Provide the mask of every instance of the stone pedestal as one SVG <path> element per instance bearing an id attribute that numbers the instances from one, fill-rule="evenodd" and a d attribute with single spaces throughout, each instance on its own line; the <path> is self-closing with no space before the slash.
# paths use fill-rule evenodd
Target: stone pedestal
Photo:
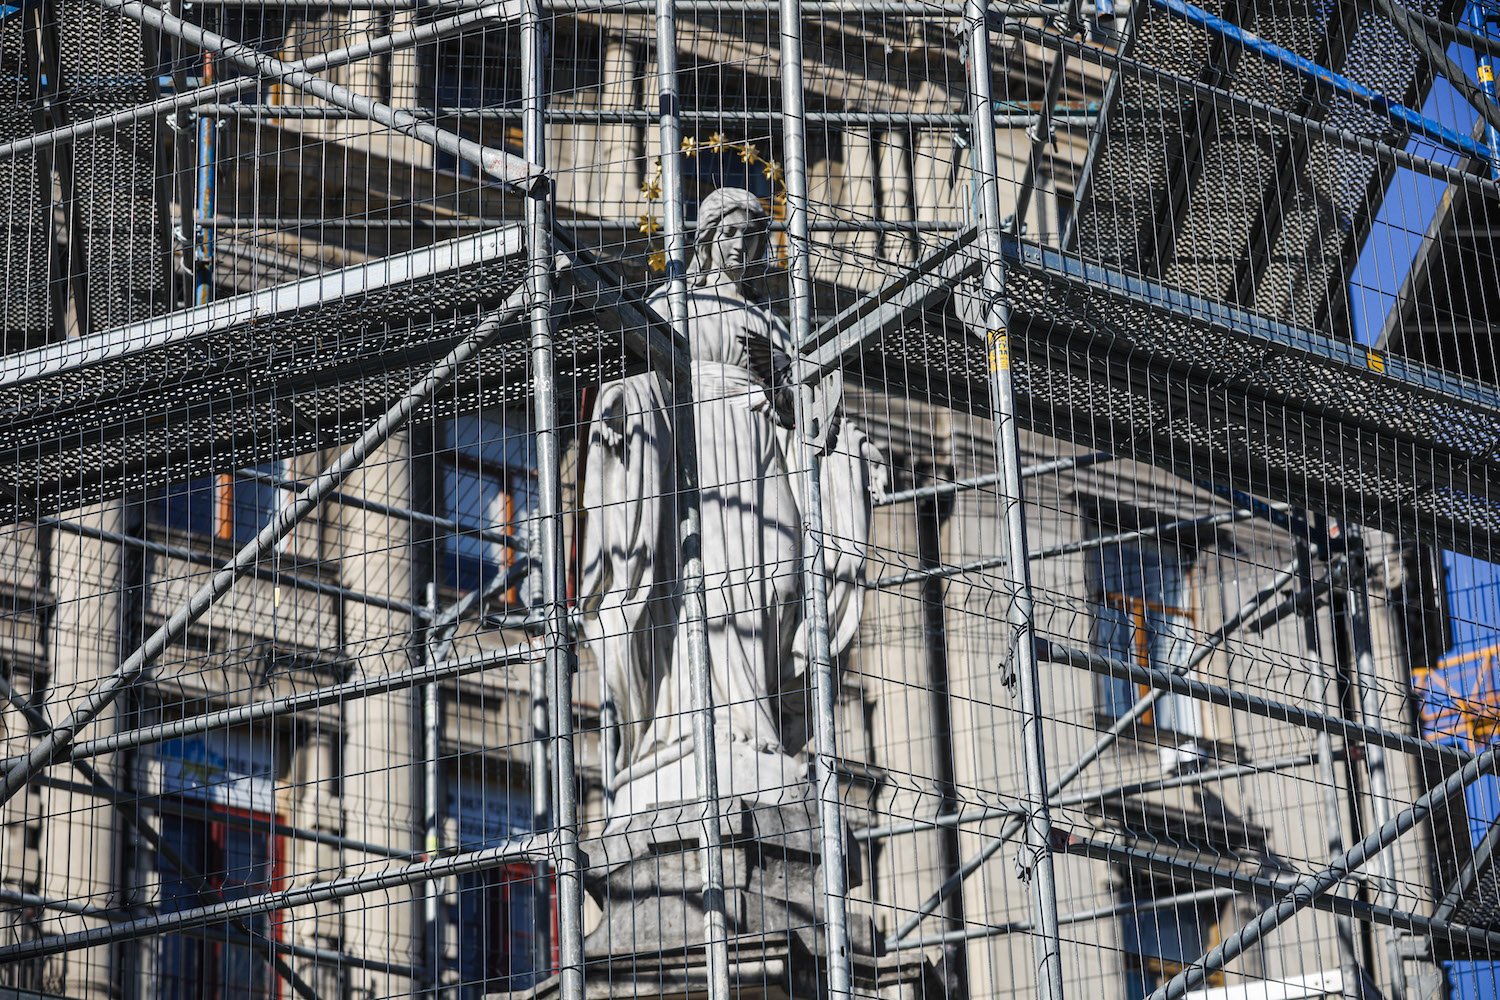
<path id="1" fill-rule="evenodd" d="M 707 993 L 702 862 L 706 823 L 715 821 L 702 801 L 662 801 L 696 789 L 692 755 L 658 759 L 650 770 L 633 768 L 618 779 L 615 816 L 600 838 L 585 842 L 588 856 L 585 886 L 604 912 L 601 920 L 584 941 L 588 996 L 698 996 Z M 804 762 L 726 744 L 720 747 L 718 825 L 722 836 L 731 987 L 736 998 L 820 998 L 827 992 L 827 957 L 817 804 Z M 872 920 L 853 911 L 848 915 L 856 989 L 872 997 L 940 997 L 942 980 L 918 952 L 882 957 Z M 510 997 L 543 1000 L 559 992 L 555 977 Z M 860 885 L 859 854 L 846 832 L 850 887 Z"/>

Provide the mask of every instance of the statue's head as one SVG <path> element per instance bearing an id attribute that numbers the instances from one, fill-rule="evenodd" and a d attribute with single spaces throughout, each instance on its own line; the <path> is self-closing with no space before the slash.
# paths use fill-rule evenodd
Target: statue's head
<path id="1" fill-rule="evenodd" d="M 768 216 L 759 199 L 751 192 L 742 188 L 722 187 L 712 192 L 701 202 L 698 214 L 692 270 L 696 284 L 707 284 L 725 280 L 737 285 L 745 281 L 765 254 L 768 240 Z"/>

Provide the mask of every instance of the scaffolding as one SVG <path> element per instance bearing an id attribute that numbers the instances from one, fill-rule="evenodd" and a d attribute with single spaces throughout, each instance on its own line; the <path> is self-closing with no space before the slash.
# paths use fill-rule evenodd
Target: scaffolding
<path id="1" fill-rule="evenodd" d="M 1489 317 L 1500 304 L 1491 220 L 1500 201 L 1499 11 L 1487 2 L 738 0 L 195 0 L 0 0 L 5 290 L 0 295 L 0 985 L 19 996 L 474 997 L 1120 996 L 1132 1000 L 1492 996 L 1500 951 L 1495 656 L 1500 631 L 1500 390 Z"/>

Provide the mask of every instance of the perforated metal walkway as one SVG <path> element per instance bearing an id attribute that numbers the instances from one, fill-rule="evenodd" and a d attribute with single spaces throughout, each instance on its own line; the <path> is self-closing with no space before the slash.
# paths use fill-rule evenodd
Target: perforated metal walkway
<path id="1" fill-rule="evenodd" d="M 1500 394 L 1490 388 L 1012 239 L 1005 244 L 1015 316 L 1017 381 L 1025 421 L 1035 429 L 1204 479 L 1487 557 L 1500 530 Z M 229 470 L 350 440 L 477 319 L 520 284 L 523 249 L 518 228 L 509 227 L 3 359 L 0 363 L 0 481 L 38 487 L 3 497 L 4 517 L 24 518 L 96 501 L 176 477 Z M 951 290 L 976 268 L 965 236 L 936 260 L 952 265 L 906 322 L 868 328 L 858 342 L 832 340 L 816 357 L 844 356 L 850 375 L 963 408 L 987 409 L 985 348 L 952 317 Z M 644 366 L 617 311 L 583 299 L 566 304 L 559 317 L 560 388 L 571 393 Z M 438 412 L 511 403 L 527 396 L 526 343 L 518 326 L 437 402 Z M 849 328 L 859 317 L 845 315 L 829 326 Z"/>
<path id="2" fill-rule="evenodd" d="M 103 500 L 151 486 L 310 452 L 351 440 L 455 344 L 486 310 L 494 308 L 522 283 L 525 252 L 518 226 L 492 230 L 412 252 L 0 359 L 0 484 L 0 518 L 22 519 Z M 517 324 L 433 402 L 433 414 L 512 404 L 529 392 L 524 324 Z M 589 384 L 624 373 L 628 362 L 618 332 L 605 339 L 600 317 L 585 303 L 573 305 L 564 319 L 557 369 L 566 383 Z"/>

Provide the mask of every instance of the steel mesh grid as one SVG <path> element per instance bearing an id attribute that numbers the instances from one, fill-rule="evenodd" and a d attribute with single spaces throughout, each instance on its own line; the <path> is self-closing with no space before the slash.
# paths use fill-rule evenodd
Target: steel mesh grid
<path id="1" fill-rule="evenodd" d="M 4 888 L 22 920 L 13 945 L 92 927 L 42 963 L 10 963 L 17 982 L 70 992 L 106 989 L 104 936 L 136 990 L 160 989 L 182 953 L 201 956 L 177 988 L 219 991 L 233 956 L 253 993 L 718 993 L 716 961 L 739 994 L 1028 992 L 1032 946 L 1051 942 L 1072 992 L 1162 987 L 1175 971 L 1140 935 L 1211 911 L 1215 935 L 1246 927 L 1266 900 L 1326 862 L 1331 844 L 1314 829 L 1330 795 L 1357 795 L 1366 744 L 1397 754 L 1395 810 L 1432 785 L 1461 755 L 1349 727 L 1367 716 L 1400 733 L 1409 696 L 1402 646 L 1382 639 L 1362 709 L 1334 689 L 1352 684 L 1342 548 L 1310 556 L 1311 605 L 1205 665 L 1201 733 L 1137 724 L 1099 766 L 1097 792 L 1058 795 L 1051 814 L 1060 934 L 1043 929 L 999 826 L 1033 811 L 1019 748 L 1031 716 L 1005 684 L 1012 580 L 999 526 L 1012 493 L 989 485 L 879 505 L 867 540 L 836 505 L 804 531 L 862 562 L 868 589 L 825 735 L 804 763 L 833 772 L 847 830 L 848 898 L 766 867 L 770 853 L 827 858 L 827 815 L 746 802 L 733 779 L 717 829 L 734 932 L 717 958 L 700 847 L 699 805 L 602 835 L 618 721 L 587 639 L 574 682 L 525 653 L 504 669 L 475 656 L 560 621 L 556 567 L 579 598 L 602 508 L 585 495 L 600 405 L 622 375 L 663 369 L 665 323 L 641 324 L 665 202 L 635 193 L 654 182 L 657 10 L 549 13 L 545 72 L 526 79 L 526 33 L 489 26 L 328 76 L 417 109 L 445 128 L 522 153 L 527 87 L 550 92 L 552 196 L 582 287 L 560 280 L 553 341 L 519 315 L 388 445 L 175 644 L 116 713 L 119 740 L 84 737 L 77 759 L 121 762 L 156 832 L 202 849 L 216 888 L 200 889 L 118 808 L 58 765 L 6 808 L 21 836 Z M 1052 96 L 1046 49 L 992 33 L 1005 190 L 1026 191 L 1025 243 L 1006 243 L 1018 391 L 1029 465 L 1085 460 L 1080 444 L 1134 457 L 1025 479 L 1033 554 L 1179 520 L 1229 519 L 1129 544 L 1047 554 L 1035 571 L 1044 739 L 1056 769 L 1100 738 L 1119 665 L 1057 661 L 1063 648 L 1115 652 L 1105 576 L 1149 557 L 1192 564 L 1198 621 L 1170 626 L 1173 650 L 1203 642 L 1315 529 L 1248 523 L 1207 488 L 1227 487 L 1487 556 L 1493 421 L 1487 388 L 1347 348 L 1295 282 L 1319 289 L 1351 251 L 1324 246 L 1247 298 L 1214 276 L 1255 238 L 1246 214 L 1301 164 L 1246 163 L 1228 151 L 1293 140 L 1276 126 L 1230 131 L 1188 157 L 1170 131 L 1187 109 L 1164 88 L 1126 84 L 1109 128 L 1141 129 L 1131 163 L 1156 162 L 1128 211 L 1101 210 L 1113 166 L 1072 210 L 1109 73 L 1064 60 L 1054 145 L 1023 131 Z M 241 537 L 315 475 L 327 450 L 350 441 L 519 285 L 517 259 L 344 295 L 146 347 L 139 328 L 85 365 L 69 361 L 39 379 L 17 364 L 9 438 L 15 511 L 47 520 L 10 529 L 15 575 L 39 582 L 12 602 L 49 621 L 44 651 L 11 639 L 18 672 L 59 714 L 182 602 Z M 704 145 L 682 194 L 690 218 L 712 186 L 737 180 L 768 202 L 772 234 L 764 301 L 779 319 L 809 300 L 819 321 L 868 301 L 976 220 L 968 118 L 974 109 L 951 9 L 809 14 L 798 57 L 766 14 L 685 7 L 678 29 L 681 136 Z M 270 82 L 223 106 L 215 215 L 211 298 L 251 292 L 519 221 L 524 199 L 484 183 L 462 158 L 408 158 L 419 145 Z M 845 380 L 847 434 L 868 436 L 872 497 L 985 476 L 997 467 L 984 345 L 966 284 L 834 359 Z M 1077 251 L 1117 266 L 1134 235 L 1177 169 L 1201 156 L 1204 175 L 1182 215 L 1160 220 L 1207 301 L 1187 302 L 1048 255 L 1079 216 Z M 204 18 L 211 27 L 283 58 L 319 56 L 357 38 L 441 21 L 394 6 L 291 17 L 261 4 Z M 1350 991 L 1340 918 L 1304 915 L 1222 977 L 1225 987 L 1315 980 L 1322 993 Z M 1416 847 L 1401 852 L 1398 884 L 1323 906 L 1473 944 L 1471 913 L 1436 928 L 1419 922 L 1442 887 Z M 533 800 L 548 754 L 576 746 L 579 820 L 502 858 L 504 837 L 550 826 Z M 120 844 L 128 871 L 118 904 L 107 881 L 60 885 L 51 856 L 104 858 Z M 1202 33 L 1152 15 L 1170 43 L 1138 45 L 1137 57 L 1190 76 Z M 1244 25 L 1313 55 L 1322 24 L 1251 8 Z M 427 646 L 424 578 L 465 613 L 460 637 Z M 808 163 L 794 166 L 780 83 L 802 73 Z M 1236 75 L 1235 92 L 1305 111 L 1296 79 Z M 275 845 L 271 874 L 236 880 L 229 844 Z M 924 906 L 961 861 L 994 848 L 959 892 Z M 580 928 L 563 892 L 579 873 L 597 894 Z M 788 720 L 822 712 L 796 684 L 777 695 Z M 683 418 L 661 400 L 622 413 L 640 426 Z M 502 505 L 485 493 L 492 446 L 506 452 Z M 1398 583 L 1375 576 L 1373 613 L 1394 616 Z M 948 827 L 881 832 L 979 810 L 1008 812 Z M 663 897 L 692 900 L 685 923 L 648 914 Z M 177 219 L 195 190 L 179 162 L 170 178 Z M 636 500 L 684 500 L 689 492 L 665 478 Z M 1372 529 L 1370 547 L 1389 572 L 1400 546 Z M 482 527 L 445 516 L 468 488 Z M 1344 808 L 1344 847 L 1375 811 Z M 563 493 L 543 514 L 535 490 L 554 475 Z M 128 263 L 117 270 L 127 294 L 152 288 Z M 569 867 L 568 830 L 582 832 L 581 873 Z M 1223 309 L 1248 301 L 1288 327 Z M 731 693 L 720 726 L 757 699 Z M 1317 229 L 1286 220 L 1280 238 L 1294 243 Z M 847 981 L 828 956 L 847 934 Z M 454 675 L 424 688 L 432 659 Z M 575 798 L 565 777 L 549 807 Z M 416 745 L 441 717 L 435 748 Z"/>

